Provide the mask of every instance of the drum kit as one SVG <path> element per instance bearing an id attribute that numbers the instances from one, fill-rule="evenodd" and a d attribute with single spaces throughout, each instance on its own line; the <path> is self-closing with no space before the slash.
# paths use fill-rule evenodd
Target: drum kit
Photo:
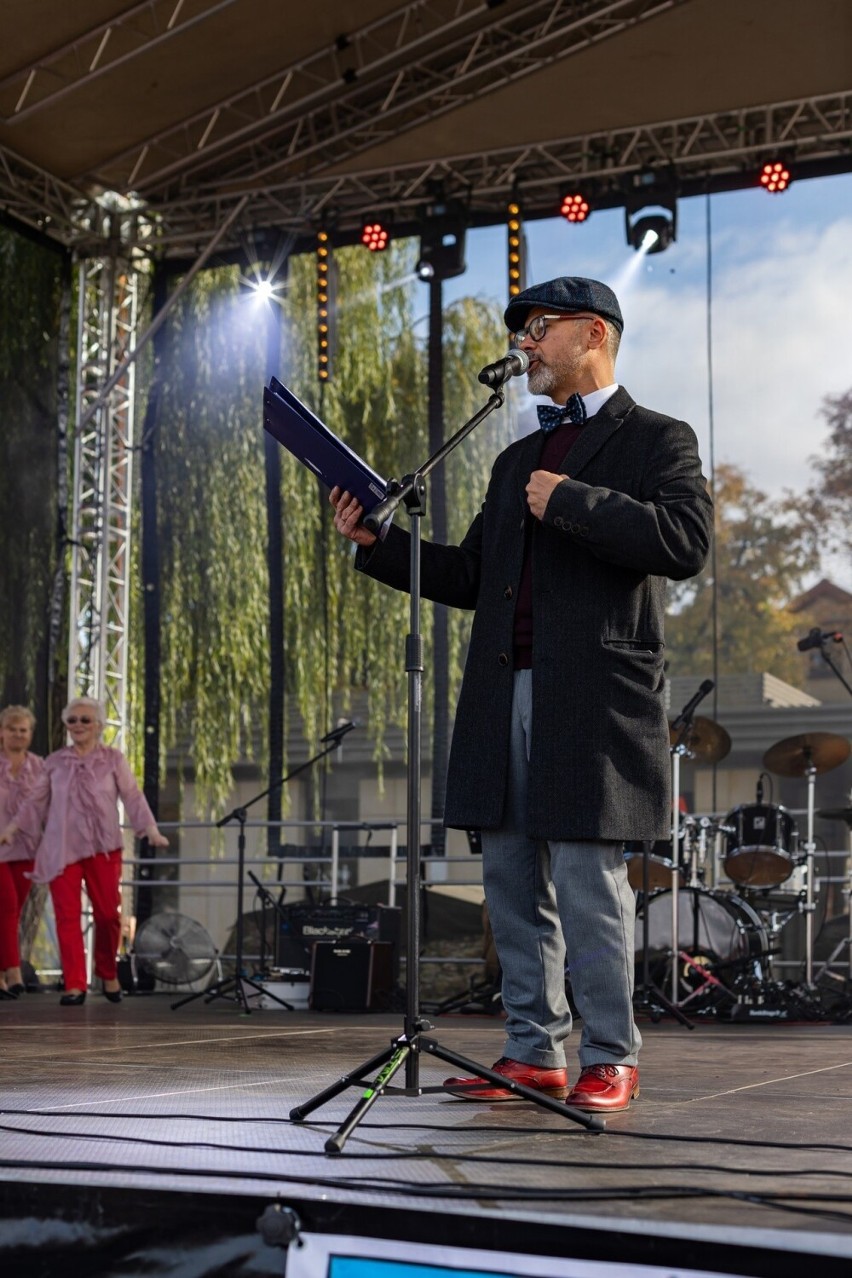
<path id="1" fill-rule="evenodd" d="M 625 851 L 629 881 L 637 892 L 637 992 L 656 1020 L 665 1009 L 687 1024 L 685 1013 L 711 1014 L 730 1019 L 785 1019 L 813 1000 L 815 851 L 814 816 L 843 819 L 852 833 L 852 809 L 815 811 L 815 777 L 841 765 L 852 752 L 848 739 L 828 732 L 809 732 L 779 741 L 766 751 L 756 789 L 756 803 L 736 806 L 722 818 L 683 816 L 680 812 L 680 758 L 705 766 L 720 762 L 731 750 L 730 734 L 709 718 L 682 716 L 670 726 L 674 800 L 672 842 L 628 844 Z M 788 922 L 799 915 L 805 919 L 804 990 L 774 978 L 771 958 L 779 953 L 778 937 Z M 764 782 L 773 783 L 767 774 L 808 780 L 807 828 L 803 839 L 790 813 L 779 804 L 764 801 Z"/>

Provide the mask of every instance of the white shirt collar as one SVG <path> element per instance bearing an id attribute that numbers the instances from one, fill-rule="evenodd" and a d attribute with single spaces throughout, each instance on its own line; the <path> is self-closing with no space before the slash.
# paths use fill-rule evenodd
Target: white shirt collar
<path id="1" fill-rule="evenodd" d="M 619 383 L 614 383 L 606 387 L 598 389 L 587 395 L 582 396 L 588 418 L 593 417 L 603 406 L 619 388 Z"/>

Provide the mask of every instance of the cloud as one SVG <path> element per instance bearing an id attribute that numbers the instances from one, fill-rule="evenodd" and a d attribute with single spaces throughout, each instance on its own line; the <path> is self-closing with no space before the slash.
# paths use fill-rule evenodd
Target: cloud
<path id="1" fill-rule="evenodd" d="M 755 485 L 773 494 L 787 488 L 800 492 L 814 476 L 807 461 L 820 447 L 827 432 L 819 410 L 825 396 L 852 388 L 852 345 L 849 320 L 852 291 L 852 217 L 839 217 L 823 228 L 780 226 L 768 234 L 761 227 L 740 234 L 726 233 L 714 247 L 712 314 L 713 407 L 716 461 L 734 463 L 749 474 Z M 627 338 L 618 373 L 638 400 L 693 422 L 707 454 L 709 442 L 707 306 L 705 289 L 694 283 L 673 291 L 640 278 L 625 303 Z"/>

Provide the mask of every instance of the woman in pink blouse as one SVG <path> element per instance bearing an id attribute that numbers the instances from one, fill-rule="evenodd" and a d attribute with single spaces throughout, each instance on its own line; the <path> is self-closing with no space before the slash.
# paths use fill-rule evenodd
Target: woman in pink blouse
<path id="1" fill-rule="evenodd" d="M 59 1002 L 64 1005 L 82 1005 L 86 998 L 87 977 L 81 921 L 81 895 L 84 882 L 94 917 L 94 972 L 102 980 L 104 996 L 111 1002 L 120 1002 L 121 990 L 117 975 L 117 954 L 120 936 L 120 885 L 122 844 L 117 805 L 120 799 L 135 832 L 156 847 L 167 847 L 168 841 L 161 832 L 123 754 L 99 741 L 106 721 L 103 705 L 90 697 L 72 698 L 61 714 L 72 743 L 45 758 L 43 775 L 11 824 L 0 834 L 0 844 L 9 843 L 19 831 L 37 842 L 33 881 L 49 883 L 54 908 L 65 991 Z"/>
<path id="2" fill-rule="evenodd" d="M 0 847 L 0 997 L 16 997 L 25 991 L 20 967 L 19 932 L 21 911 L 30 890 L 34 845 L 20 832 L 11 842 Z M 19 809 L 32 790 L 43 769 L 43 759 L 29 751 L 35 722 L 34 716 L 25 706 L 9 705 L 0 714 L 0 830 L 13 822 Z"/>

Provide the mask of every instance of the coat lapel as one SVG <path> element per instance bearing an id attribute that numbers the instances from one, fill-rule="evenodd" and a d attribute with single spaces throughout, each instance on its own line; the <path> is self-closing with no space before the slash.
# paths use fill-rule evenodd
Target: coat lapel
<path id="1" fill-rule="evenodd" d="M 621 426 L 625 419 L 635 406 L 635 402 L 623 387 L 619 387 L 595 416 L 590 419 L 574 445 L 558 469 L 576 479 L 582 470 L 606 442 Z"/>
<path id="2" fill-rule="evenodd" d="M 517 492 L 524 514 L 527 510 L 527 501 L 526 488 L 531 474 L 538 466 L 544 441 L 544 436 L 541 430 L 537 430 L 523 438 L 520 442 L 515 468 L 516 484 Z"/>

